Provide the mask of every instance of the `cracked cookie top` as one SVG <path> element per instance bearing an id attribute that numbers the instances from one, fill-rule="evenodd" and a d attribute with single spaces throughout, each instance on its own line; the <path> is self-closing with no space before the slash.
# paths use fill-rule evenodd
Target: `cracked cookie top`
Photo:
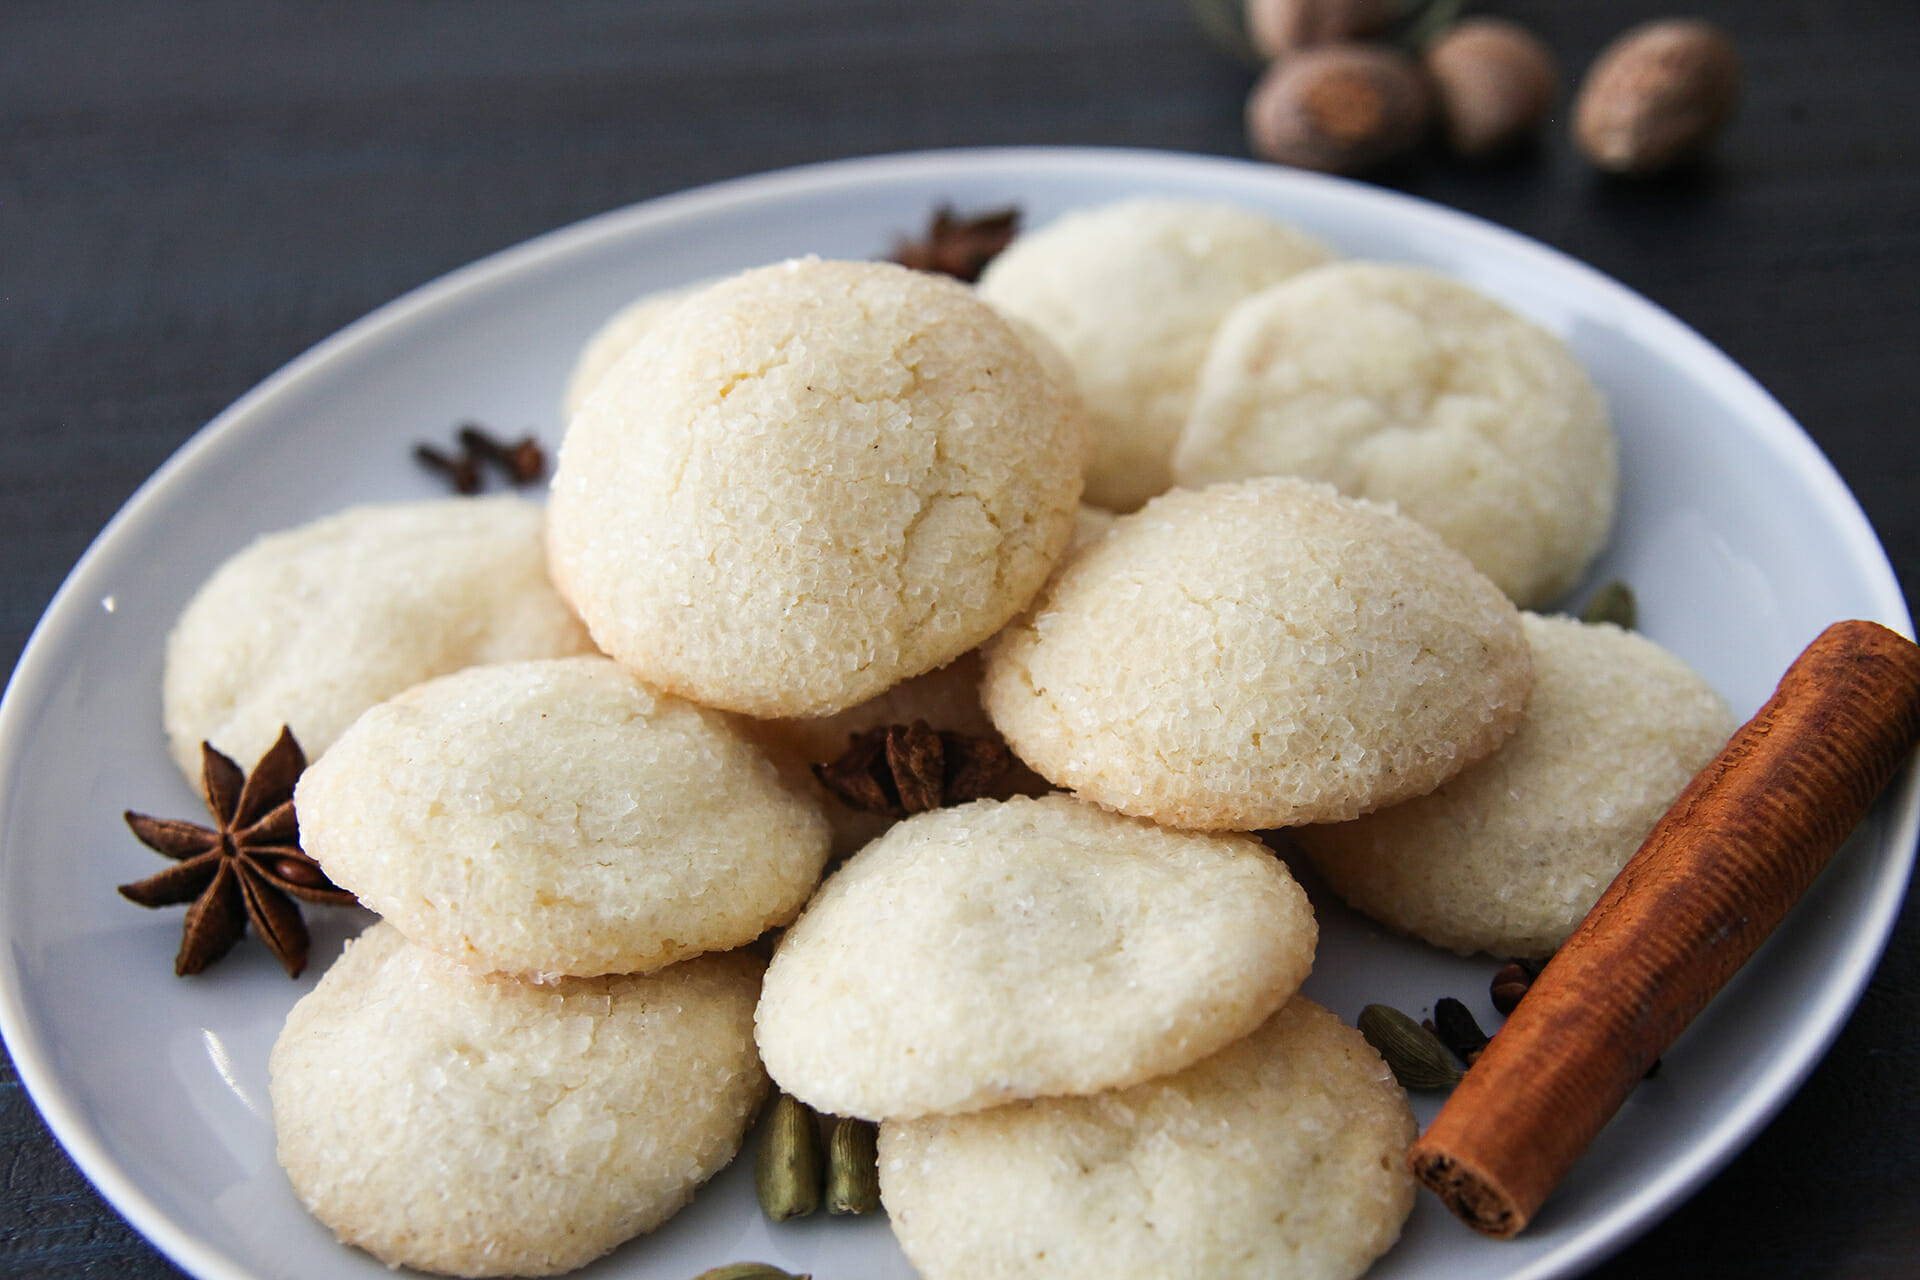
<path id="1" fill-rule="evenodd" d="M 549 511 L 550 570 L 604 650 L 654 684 L 712 706 L 763 717 L 830 714 L 949 661 L 991 635 L 1033 595 L 1072 536 L 1085 436 L 1078 404 L 1009 324 L 956 282 L 887 264 L 799 259 L 749 271 L 700 291 L 621 358 L 575 415 L 560 452 Z"/>
<path id="2" fill-rule="evenodd" d="M 1345 494 L 1391 503 L 1441 536 L 1525 608 L 1550 604 L 1572 588 L 1604 545 L 1612 527 L 1618 487 L 1617 445 L 1606 405 L 1583 367 L 1563 342 L 1540 326 L 1467 285 L 1425 270 L 1388 263 L 1346 262 L 1306 271 L 1241 301 L 1221 323 L 1199 375 L 1192 409 L 1172 459 L 1178 483 L 1194 486 L 1257 475 L 1295 475 L 1332 484 Z"/>

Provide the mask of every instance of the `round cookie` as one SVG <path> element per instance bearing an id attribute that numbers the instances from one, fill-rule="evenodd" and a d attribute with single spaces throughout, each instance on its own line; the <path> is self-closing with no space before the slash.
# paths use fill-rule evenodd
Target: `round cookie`
<path id="1" fill-rule="evenodd" d="M 712 706 L 762 717 L 828 715 L 955 658 L 997 630 L 1034 592 L 1069 541 L 1079 492 L 1084 417 L 1011 326 L 958 282 L 887 264 L 805 260 L 750 271 L 700 291 L 621 359 L 571 423 L 559 455 L 548 516 L 553 578 L 605 650 L 655 685 Z"/>
<path id="2" fill-rule="evenodd" d="M 736 1153 L 767 1087 L 750 1039 L 760 962 L 743 953 L 703 956 L 653 975 L 561 980 L 546 986 L 481 975 L 407 942 L 391 926 L 376 923 L 291 1010 L 268 1063 L 278 1157 L 305 1206 L 342 1239 L 388 1264 L 460 1276 L 549 1275 L 579 1267 L 670 1217 Z"/>
<path id="3" fill-rule="evenodd" d="M 1427 795 L 1347 823 L 1301 829 L 1292 834 L 1333 889 L 1359 910 L 1399 930 L 1464 954 L 1479 951 L 1510 957 L 1545 957 L 1566 939 L 1691 778 L 1715 756 L 1737 726 L 1725 701 L 1680 659 L 1647 638 L 1611 626 L 1523 614 L 1534 664 L 1535 686 L 1526 719 L 1501 750 Z"/>
<path id="4" fill-rule="evenodd" d="M 1044 777 L 1102 805 L 1183 828 L 1253 830 L 1344 819 L 1426 792 L 1497 747 L 1521 721 L 1532 669 L 1516 609 L 1493 584 L 1427 529 L 1377 504 L 1342 497 L 1329 487 L 1289 478 L 1269 477 L 1165 494 L 1114 526 L 1062 566 L 1028 611 L 989 645 L 982 701 L 1017 755 Z"/>
<path id="5" fill-rule="evenodd" d="M 644 972 L 699 953 L 741 946 L 798 914 L 817 881 L 828 851 L 828 828 L 814 801 L 784 786 L 761 751 L 723 714 L 652 690 L 610 660 L 598 656 L 475 667 L 419 685 L 363 714 L 300 779 L 296 795 L 304 848 L 328 873 L 415 942 L 479 969 L 541 976 Z"/>
<path id="6" fill-rule="evenodd" d="M 577 356 L 564 390 L 562 405 L 563 421 L 571 420 L 599 381 L 637 341 L 648 333 L 680 302 L 703 286 L 696 284 L 652 292 L 629 303 L 604 321 L 592 334 Z"/>
<path id="7" fill-rule="evenodd" d="M 822 1111 L 874 1119 L 971 1110 L 1029 1096 L 1090 1092 L 1125 1085 L 1178 1069 L 1248 1033 L 1294 992 L 1310 970 L 1317 931 L 1306 897 L 1282 864 L 1252 838 L 1171 831 L 1053 796 L 977 802 L 908 817 L 833 873 L 775 951 L 756 1016 L 757 1038 L 769 1072 L 783 1089 Z"/>
<path id="8" fill-rule="evenodd" d="M 985 270 L 978 286 L 981 297 L 1009 315 L 1024 320 L 1054 341 L 1070 362 L 1092 423 L 1092 452 L 1087 473 L 1086 501 L 1118 511 L 1130 511 L 1171 484 L 1170 455 L 1187 416 L 1193 383 L 1216 325 L 1232 305 L 1257 290 L 1328 259 L 1329 250 L 1303 233 L 1252 210 L 1225 204 L 1142 196 L 1074 211 L 1017 238 Z"/>
<path id="9" fill-rule="evenodd" d="M 1354 261 L 1310 270 L 1243 300 L 1225 317 L 1213 339 L 1173 461 L 1177 481 L 1190 487 L 1256 475 L 1287 474 L 1330 482 L 1348 495 L 1392 502 L 1461 551 L 1523 607 L 1551 603 L 1573 587 L 1611 530 L 1618 488 L 1617 446 L 1604 402 L 1583 368 L 1559 338 L 1462 283 L 1413 267 Z"/>
<path id="10" fill-rule="evenodd" d="M 361 711 L 425 679 L 479 663 L 591 653 L 589 636 L 546 578 L 540 505 L 511 495 L 361 506 L 260 538 L 224 563 L 195 594 L 168 637 L 163 685 L 163 716 L 171 753 L 185 775 L 198 784 L 203 739 L 248 767 L 275 741 L 283 724 L 291 728 L 310 759 L 318 758 Z"/>
<path id="11" fill-rule="evenodd" d="M 1247 1038 L 1169 1077 L 1090 1097 L 1046 1098 L 964 1115 L 885 1122 L 879 1136 L 881 1193 L 896 1237 L 923 1280 L 1207 1277 L 1211 1280 L 1352 1280 L 1396 1241 L 1415 1200 L 1415 1185 L 1404 1156 L 1417 1130 L 1404 1093 L 1361 1034 L 1304 997 L 1295 997 Z"/>

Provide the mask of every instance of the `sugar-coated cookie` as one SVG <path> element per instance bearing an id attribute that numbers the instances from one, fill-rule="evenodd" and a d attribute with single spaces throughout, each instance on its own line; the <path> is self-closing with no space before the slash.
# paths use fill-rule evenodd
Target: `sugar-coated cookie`
<path id="1" fill-rule="evenodd" d="M 549 545 L 553 578 L 606 651 L 657 686 L 721 709 L 765 717 L 828 715 L 954 659 L 994 632 L 1031 596 L 1069 541 L 1079 494 L 1084 415 L 1011 326 L 958 282 L 888 264 L 801 260 L 750 271 L 697 292 L 620 360 L 572 421 L 560 452 L 550 503 Z"/>
<path id="2" fill-rule="evenodd" d="M 990 644 L 982 700 L 1015 752 L 1042 776 L 1104 806 L 1184 828 L 1251 830 L 1344 819 L 1426 792 L 1495 748 L 1521 721 L 1532 666 L 1516 609 L 1494 585 L 1426 528 L 1378 504 L 1342 497 L 1327 485 L 1269 477 L 1165 494 L 1128 516 L 1061 566 L 1029 610 Z"/>
<path id="3" fill-rule="evenodd" d="M 1304 272 L 1243 300 L 1222 320 L 1206 358 L 1173 465 L 1178 482 L 1192 486 L 1256 475 L 1287 474 L 1330 482 L 1349 495 L 1392 502 L 1461 551 L 1523 607 L 1550 603 L 1569 591 L 1604 544 L 1612 526 L 1618 486 L 1617 446 L 1605 403 L 1582 366 L 1559 338 L 1465 284 L 1422 269 L 1382 263 L 1342 262 Z"/>
<path id="4" fill-rule="evenodd" d="M 1417 1130 L 1404 1093 L 1361 1034 L 1305 997 L 1296 997 L 1248 1037 L 1171 1076 L 1094 1096 L 1039 1099 L 969 1114 L 884 1122 L 879 1139 L 881 1193 L 895 1234 L 919 1275 L 929 1280 L 1074 1280 L 1092 1275 L 1114 1280 L 1206 1277 L 1210 1280 L 1352 1280 L 1395 1243 L 1416 1197 L 1404 1155 Z"/>
<path id="5" fill-rule="evenodd" d="M 784 784 L 764 755 L 728 717 L 648 687 L 609 659 L 597 656 L 474 667 L 418 686 L 364 713 L 300 780 L 296 796 L 304 847 L 328 873 L 415 942 L 480 969 L 528 975 L 589 975 L 650 971 L 697 953 L 738 947 L 797 914 L 817 881 L 828 851 L 828 829 L 815 801 Z"/>
<path id="6" fill-rule="evenodd" d="M 360 712 L 422 680 L 478 663 L 591 653 L 591 639 L 546 578 L 541 506 L 517 496 L 497 496 L 354 507 L 299 527 L 263 536 L 224 563 L 197 592 L 167 638 L 162 710 L 171 753 L 188 779 L 199 782 L 203 739 L 248 767 L 275 741 L 283 724 L 291 727 L 310 760 L 318 757 Z"/>
<path id="7" fill-rule="evenodd" d="M 1086 501 L 1118 511 L 1130 511 L 1171 484 L 1170 456 L 1187 415 L 1194 380 L 1216 325 L 1231 306 L 1250 293 L 1328 259 L 1328 249 L 1308 235 L 1254 211 L 1232 205 L 1142 196 L 1078 210 L 1020 236 L 987 267 L 979 284 L 980 296 L 1054 340 L 1073 368 L 1093 426 Z"/>
<path id="8" fill-rule="evenodd" d="M 1020 1097 L 1096 1091 L 1174 1071 L 1248 1033 L 1291 995 L 1310 970 L 1317 931 L 1308 900 L 1282 864 L 1252 838 L 1169 831 L 1060 796 L 977 802 L 908 817 L 833 873 L 775 951 L 756 1019 L 762 1057 L 779 1086 L 822 1111 L 875 1118 L 977 1109 Z"/>
<path id="9" fill-rule="evenodd" d="M 292 1010 L 270 1057 L 271 1095 L 280 1161 L 306 1207 L 341 1238 L 390 1265 L 461 1276 L 550 1275 L 577 1268 L 667 1219 L 735 1155 L 767 1086 L 750 1035 L 761 964 L 745 952 L 703 956 L 648 976 L 565 979 L 544 986 L 477 973 L 407 942 L 389 925 L 377 924 L 359 939 Z"/>
<path id="10" fill-rule="evenodd" d="M 1425 796 L 1346 823 L 1300 829 L 1293 835 L 1331 886 L 1353 906 L 1388 925 L 1452 950 L 1516 957 L 1544 957 L 1566 939 L 1690 779 L 1715 756 L 1737 726 L 1726 702 L 1683 661 L 1648 638 L 1610 626 L 1524 614 L 1536 679 L 1527 715 L 1515 735 L 1496 753 Z"/>

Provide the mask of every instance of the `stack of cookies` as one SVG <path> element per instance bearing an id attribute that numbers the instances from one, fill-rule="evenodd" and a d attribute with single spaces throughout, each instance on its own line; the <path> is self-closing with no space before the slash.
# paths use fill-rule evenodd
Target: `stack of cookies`
<path id="1" fill-rule="evenodd" d="M 1015 242 L 974 288 L 888 264 L 793 260 L 635 303 L 583 351 L 548 506 L 495 498 L 358 510 L 262 541 L 219 572 L 184 616 L 168 652 L 167 727 L 187 768 L 202 738 L 241 754 L 284 721 L 317 757 L 296 792 L 305 850 L 382 918 L 294 1009 L 271 1061 L 281 1159 L 302 1198 L 340 1237 L 390 1263 L 460 1275 L 549 1274 L 580 1265 L 664 1220 L 735 1153 L 770 1080 L 822 1112 L 880 1121 L 880 1188 L 897 1237 L 923 1276 L 1357 1276 L 1393 1244 L 1413 1203 L 1407 1098 L 1359 1033 L 1302 995 L 1318 934 L 1306 893 L 1254 832 L 1288 828 L 1340 894 L 1393 927 L 1451 948 L 1531 955 L 1556 945 L 1731 723 L 1720 700 L 1670 655 L 1628 632 L 1526 613 L 1580 581 L 1611 528 L 1617 470 L 1605 406 L 1556 339 L 1461 285 L 1406 268 L 1341 262 L 1304 234 L 1247 210 L 1139 199 L 1074 214 Z M 1025 772 L 1014 791 L 889 822 L 839 807 L 803 766 L 833 760 L 854 731 L 910 720 L 1005 740 Z M 206 627 L 241 592 L 253 602 L 254 632 Z M 769 963 L 743 947 L 783 929 Z"/>
<path id="2" fill-rule="evenodd" d="M 280 1159 L 304 1201 L 345 1240 L 392 1264 L 461 1275 L 550 1274 L 579 1266 L 667 1218 L 735 1154 L 767 1088 L 751 1035 L 763 962 L 739 948 L 795 914 L 811 892 L 827 855 L 827 828 L 816 804 L 791 789 L 730 718 L 647 686 L 598 654 L 476 666 L 420 684 L 366 712 L 304 773 L 295 796 L 306 850 L 382 918 L 296 1007 L 270 1061 Z"/>

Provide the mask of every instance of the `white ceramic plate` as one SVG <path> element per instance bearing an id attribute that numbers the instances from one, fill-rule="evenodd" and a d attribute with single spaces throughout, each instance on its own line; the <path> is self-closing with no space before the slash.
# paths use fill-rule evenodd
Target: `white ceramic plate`
<path id="1" fill-rule="evenodd" d="M 1912 631 L 1897 583 L 1859 508 L 1815 447 L 1753 380 L 1692 332 L 1626 289 L 1544 247 L 1462 215 L 1374 188 L 1234 161 L 1120 151 L 1005 150 L 923 154 L 826 165 L 708 187 L 596 218 L 483 261 L 403 298 L 304 355 L 209 425 L 138 492 L 74 570 L 29 643 L 0 712 L 0 1022 L 22 1077 L 55 1132 L 90 1178 L 133 1224 L 188 1270 L 206 1278 L 388 1276 L 384 1267 L 342 1246 L 303 1212 L 274 1162 L 264 1063 L 283 1016 L 357 922 L 318 909 L 313 969 L 293 984 L 252 940 L 197 980 L 171 976 L 181 912 L 144 912 L 112 891 L 159 865 L 122 827 L 122 809 L 190 816 L 198 802 L 164 752 L 158 707 L 163 635 L 196 585 L 251 537 L 359 502 L 435 493 L 407 452 L 470 417 L 557 440 L 557 404 L 571 360 L 597 322 L 638 293 L 792 255 L 882 257 L 944 200 L 967 210 L 1016 203 L 1034 227 L 1068 208 L 1141 192 L 1236 201 L 1305 225 L 1346 253 L 1424 263 L 1504 299 L 1569 341 L 1609 396 L 1623 442 L 1624 498 L 1617 536 L 1593 578 L 1625 577 L 1640 594 L 1644 629 L 1704 671 L 1744 717 L 1762 702 L 1789 661 L 1830 620 L 1860 616 Z M 1910 772 L 1876 809 L 1785 926 L 1668 1056 L 1522 1239 L 1496 1244 L 1470 1234 L 1424 1194 L 1401 1245 L 1373 1273 L 1382 1277 L 1542 1277 L 1589 1266 L 1672 1206 L 1738 1149 L 1790 1094 L 1831 1040 L 1869 977 L 1901 903 L 1920 819 L 1920 786 Z M 754 1209 L 745 1162 L 737 1162 L 674 1221 L 596 1265 L 590 1274 L 682 1280 L 721 1262 L 757 1257 L 837 1280 L 911 1276 L 882 1222 L 818 1218 L 771 1229 Z M 1306 991 L 1350 1020 L 1370 1000 L 1419 1011 L 1451 993 L 1492 1021 L 1485 990 L 1491 967 L 1387 937 L 1321 898 L 1322 951 Z"/>

